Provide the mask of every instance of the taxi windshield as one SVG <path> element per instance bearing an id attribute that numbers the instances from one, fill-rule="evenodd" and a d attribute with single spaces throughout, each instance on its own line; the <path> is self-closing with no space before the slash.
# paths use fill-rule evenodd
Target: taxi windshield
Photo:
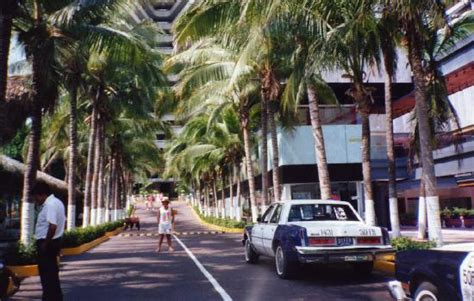
<path id="1" fill-rule="evenodd" d="M 334 204 L 303 204 L 299 205 L 293 205 L 290 210 L 288 218 L 288 222 L 313 221 L 359 221 L 358 217 L 357 217 L 352 208 L 347 205 L 341 204 L 342 205 Z"/>

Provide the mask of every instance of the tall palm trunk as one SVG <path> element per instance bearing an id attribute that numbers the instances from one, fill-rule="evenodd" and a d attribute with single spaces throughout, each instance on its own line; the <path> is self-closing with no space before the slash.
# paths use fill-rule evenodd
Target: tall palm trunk
<path id="1" fill-rule="evenodd" d="M 110 222 L 110 206 L 112 197 L 112 174 L 111 159 L 110 156 L 108 161 L 109 163 L 109 172 L 107 178 L 107 185 L 105 203 L 105 222 Z"/>
<path id="2" fill-rule="evenodd" d="M 272 154 L 272 174 L 273 188 L 275 201 L 280 201 L 281 197 L 280 179 L 279 164 L 279 156 L 278 137 L 276 123 L 275 118 L 276 112 L 276 108 L 274 107 L 275 103 L 269 104 L 269 124 L 271 136 Z"/>
<path id="3" fill-rule="evenodd" d="M 262 146 L 261 156 L 262 190 L 262 203 L 261 205 L 264 209 L 268 204 L 268 191 L 269 187 L 268 174 L 268 145 L 267 141 L 268 129 L 268 102 L 266 98 L 264 93 L 262 91 L 261 96 L 261 142 Z"/>
<path id="4" fill-rule="evenodd" d="M 370 127 L 369 112 L 362 112 L 362 167 L 364 186 L 365 208 L 365 220 L 367 224 L 372 226 L 376 224 L 375 211 L 375 207 L 373 198 L 372 181 L 371 172 L 370 149 Z"/>
<path id="5" fill-rule="evenodd" d="M 422 169 L 422 177 L 425 188 L 428 220 L 429 239 L 435 241 L 439 247 L 443 242 L 441 227 L 439 198 L 437 191 L 437 187 L 435 169 L 431 141 L 432 135 L 429 124 L 429 114 L 427 104 L 425 74 L 422 64 L 422 55 L 421 51 L 422 47 L 417 30 L 413 28 L 409 33 L 408 43 L 409 61 L 413 72 L 415 93 L 415 107 L 419 130 L 420 148 L 420 153 Z"/>
<path id="6" fill-rule="evenodd" d="M 232 164 L 231 168 L 230 168 L 228 176 L 229 184 L 229 201 L 230 199 L 229 206 L 229 217 L 234 220 L 235 216 L 234 195 L 234 186 L 233 188 L 234 182 L 233 183 L 234 179 L 233 173 L 236 165 Z"/>
<path id="7" fill-rule="evenodd" d="M 92 182 L 94 171 L 94 156 L 95 152 L 94 149 L 94 145 L 96 140 L 97 128 L 98 102 L 100 98 L 100 89 L 98 89 L 96 98 L 93 102 L 93 106 L 91 120 L 89 139 L 88 150 L 86 173 L 85 184 L 84 199 L 83 222 L 83 227 L 86 227 L 90 225 L 90 215 L 92 187 Z"/>
<path id="8" fill-rule="evenodd" d="M 247 168 L 246 167 L 249 189 L 250 202 L 251 212 L 251 218 L 253 222 L 257 222 L 258 213 L 256 205 L 255 190 L 255 186 L 253 166 L 253 161 L 251 155 L 251 144 L 250 140 L 249 119 L 249 114 L 248 109 L 246 105 L 242 105 L 240 112 L 240 120 L 242 127 L 244 143 L 245 157 Z"/>
<path id="9" fill-rule="evenodd" d="M 28 152 L 26 160 L 26 167 L 24 177 L 22 209 L 21 224 L 21 234 L 20 238 L 23 243 L 27 244 L 30 242 L 33 235 L 34 223 L 34 206 L 32 196 L 32 189 L 35 183 L 37 170 L 39 163 L 39 157 L 42 122 L 42 110 L 44 93 L 42 91 L 44 88 L 44 83 L 41 72 L 41 59 L 40 54 L 37 52 L 33 54 L 33 85 L 35 93 L 33 100 L 33 109 L 31 117 L 31 130 L 29 138 L 29 143 Z"/>
<path id="10" fill-rule="evenodd" d="M 76 214 L 76 179 L 75 175 L 77 162 L 78 153 L 77 124 L 77 87 L 73 82 L 73 87 L 71 87 L 70 96 L 70 118 L 69 122 L 70 134 L 70 151 L 68 171 L 68 196 L 67 219 L 67 229 L 71 230 L 75 228 Z"/>
<path id="11" fill-rule="evenodd" d="M 212 185 L 213 196 L 214 206 L 214 215 L 215 217 L 219 217 L 218 203 L 217 186 L 217 180 L 215 176 L 213 176 Z"/>
<path id="12" fill-rule="evenodd" d="M 422 179 L 420 181 L 419 193 L 418 212 L 418 236 L 417 234 L 418 239 L 425 239 L 426 237 L 427 223 L 427 216 L 426 199 L 425 186 Z"/>
<path id="13" fill-rule="evenodd" d="M 222 210 L 221 214 L 222 218 L 226 218 L 227 216 L 226 210 L 227 206 L 226 207 L 225 192 L 225 187 L 226 183 L 225 181 L 226 179 L 225 174 L 226 173 L 222 172 L 222 179 L 221 177 L 222 183 L 221 200 L 222 204 L 221 209 Z"/>
<path id="14" fill-rule="evenodd" d="M 13 18 L 12 14 L 13 10 L 16 5 L 17 1 L 8 1 L 4 3 L 0 9 L 0 146 L 4 144 L 4 135 L 6 124 L 5 108 L 6 100 L 5 100 L 7 84 L 8 74 L 8 63 L 10 44 L 11 37 L 12 31 L 12 22 Z"/>
<path id="15" fill-rule="evenodd" d="M 97 225 L 97 206 L 98 196 L 99 174 L 101 154 L 100 150 L 101 138 L 100 131 L 101 133 L 101 118 L 99 117 L 97 121 L 96 135 L 96 139 L 94 143 L 94 169 L 93 167 L 94 172 L 92 177 L 91 194 L 91 225 L 93 226 Z"/>
<path id="16" fill-rule="evenodd" d="M 100 131 L 99 151 L 100 149 L 99 164 L 98 176 L 97 201 L 97 224 L 103 224 L 105 219 L 104 196 L 104 192 L 105 185 L 104 180 L 105 174 L 104 169 L 105 171 L 105 124 L 101 123 Z"/>
<path id="17" fill-rule="evenodd" d="M 390 72 L 391 68 L 391 62 L 384 52 L 385 71 L 386 69 L 384 85 L 385 95 L 385 109 L 386 117 L 385 115 L 386 137 L 387 156 L 388 164 L 388 180 L 390 221 L 393 237 L 400 237 L 400 227 L 397 195 L 396 186 L 396 167 L 394 150 L 393 127 L 392 98 L 392 78 L 393 72 Z"/>
<path id="18" fill-rule="evenodd" d="M 316 93 L 316 88 L 312 84 L 308 84 L 307 89 L 310 117 L 312 128 L 313 136 L 315 140 L 315 149 L 317 166 L 318 170 L 319 184 L 321 195 L 321 199 L 325 200 L 329 200 L 331 197 L 331 186 L 326 154 L 319 108 L 319 100 Z"/>
<path id="19" fill-rule="evenodd" d="M 236 212 L 235 217 L 236 215 L 236 220 L 240 221 L 241 219 L 241 190 L 240 171 L 240 164 L 236 166 L 235 170 L 236 190 L 236 208 L 235 210 Z"/>

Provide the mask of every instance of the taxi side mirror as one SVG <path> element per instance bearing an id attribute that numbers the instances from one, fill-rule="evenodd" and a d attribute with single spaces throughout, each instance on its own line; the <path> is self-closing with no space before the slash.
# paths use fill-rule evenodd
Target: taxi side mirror
<path id="1" fill-rule="evenodd" d="M 257 222 L 259 223 L 262 222 L 262 218 L 260 214 L 257 218 Z"/>

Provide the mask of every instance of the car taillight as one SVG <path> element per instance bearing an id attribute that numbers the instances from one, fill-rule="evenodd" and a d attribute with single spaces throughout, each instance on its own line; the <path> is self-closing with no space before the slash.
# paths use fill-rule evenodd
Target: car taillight
<path id="1" fill-rule="evenodd" d="M 309 245 L 312 246 L 331 246 L 336 245 L 336 239 L 333 237 L 310 237 L 309 240 Z"/>
<path id="2" fill-rule="evenodd" d="M 381 237 L 360 237 L 358 238 L 357 239 L 357 244 L 362 245 L 370 245 L 381 244 Z"/>

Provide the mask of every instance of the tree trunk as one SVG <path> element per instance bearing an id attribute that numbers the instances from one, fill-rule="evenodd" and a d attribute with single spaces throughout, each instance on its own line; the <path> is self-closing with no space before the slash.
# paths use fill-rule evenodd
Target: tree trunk
<path id="1" fill-rule="evenodd" d="M 308 84 L 307 89 L 308 99 L 313 136 L 315 140 L 315 149 L 317 166 L 318 170 L 319 184 L 321 196 L 321 200 L 329 200 L 331 197 L 331 185 L 326 155 L 324 140 L 320 115 L 319 106 L 319 100 L 316 93 L 316 88 L 312 84 Z"/>
<path id="2" fill-rule="evenodd" d="M 418 239 L 426 239 L 427 221 L 427 216 L 426 199 L 425 188 L 424 184 L 422 180 L 420 180 L 419 194 L 418 213 L 418 236 L 417 234 Z"/>
<path id="3" fill-rule="evenodd" d="M 261 94 L 261 150 L 262 148 L 261 155 L 261 173 L 262 179 L 262 203 L 261 205 L 263 209 L 269 204 L 268 199 L 269 182 L 268 179 L 268 145 L 267 141 L 268 131 L 268 102 L 263 92 Z"/>
<path id="4" fill-rule="evenodd" d="M 235 169 L 235 165 L 233 163 L 229 172 L 228 178 L 229 182 L 229 201 L 230 199 L 229 206 L 229 215 L 230 219 L 234 219 L 235 217 L 235 213 L 234 194 L 234 190 L 233 186 L 234 184 L 233 179 L 234 181 L 234 176 L 233 174 Z"/>
<path id="5" fill-rule="evenodd" d="M 269 105 L 269 123 L 271 135 L 272 153 L 272 176 L 274 196 L 275 201 L 277 202 L 281 200 L 280 176 L 279 169 L 279 155 L 278 138 L 276 122 L 275 120 L 276 110 L 273 105 Z"/>
<path id="6" fill-rule="evenodd" d="M 246 167 L 249 187 L 250 202 L 251 212 L 251 218 L 253 222 L 257 222 L 258 213 L 256 205 L 255 192 L 255 186 L 253 166 L 253 161 L 251 155 L 251 144 L 250 140 L 249 119 L 249 113 L 247 108 L 244 104 L 244 108 L 241 109 L 241 123 L 243 132 L 244 146 L 246 162 L 247 168 Z"/>
<path id="7" fill-rule="evenodd" d="M 386 71 L 384 84 L 385 96 L 385 109 L 386 117 L 385 115 L 386 135 L 387 156 L 388 164 L 388 180 L 390 219 L 392 233 L 392 237 L 400 237 L 400 227 L 396 186 L 396 167 L 394 150 L 393 129 L 392 99 L 392 74 Z M 385 64 L 387 70 L 388 61 Z M 384 61 L 389 58 L 384 57 Z"/>
<path id="8" fill-rule="evenodd" d="M 4 138 L 6 123 L 5 108 L 6 102 L 5 95 L 6 97 L 6 92 L 8 76 L 8 63 L 10 44 L 12 29 L 12 20 L 13 18 L 11 13 L 16 6 L 17 1 L 9 1 L 3 4 L 5 6 L 0 9 L 0 147 L 5 143 Z"/>
<path id="9" fill-rule="evenodd" d="M 219 217 L 218 199 L 217 190 L 217 184 L 216 186 L 217 180 L 215 176 L 214 175 L 212 182 L 213 197 L 214 203 L 214 215 L 215 217 Z"/>
<path id="10" fill-rule="evenodd" d="M 370 149 L 370 122 L 368 113 L 363 112 L 362 114 L 362 166 L 364 186 L 365 212 L 365 220 L 368 225 L 374 226 L 376 223 L 375 213 L 375 209 L 373 197 L 372 184 L 371 172 Z"/>
<path id="11" fill-rule="evenodd" d="M 45 183 L 52 188 L 53 191 L 58 191 L 62 192 L 67 193 L 68 189 L 68 184 L 65 182 L 46 173 L 37 170 L 36 180 Z M 4 170 L 11 173 L 24 175 L 27 168 L 25 164 L 0 154 L 0 167 Z M 76 194 L 80 193 L 77 189 Z"/>
<path id="12" fill-rule="evenodd" d="M 68 196 L 67 219 L 67 229 L 71 230 L 75 228 L 76 214 L 76 179 L 75 174 L 78 154 L 77 135 L 77 86 L 73 83 L 70 92 L 70 118 L 69 122 L 70 132 L 70 151 L 68 171 Z"/>
<path id="13" fill-rule="evenodd" d="M 226 180 L 225 174 L 226 173 L 222 172 L 222 179 L 221 177 L 222 183 L 222 189 L 221 193 L 222 205 L 222 210 L 221 214 L 224 219 L 227 217 L 226 208 L 227 208 L 226 204 L 225 195 L 225 178 Z"/>
<path id="14" fill-rule="evenodd" d="M 92 177 L 91 194 L 91 225 L 93 226 L 97 225 L 97 209 L 98 193 L 99 175 L 100 163 L 101 151 L 100 153 L 101 136 L 100 134 L 102 125 L 101 124 L 101 118 L 99 117 L 97 121 L 96 135 L 96 139 L 94 143 L 94 166 L 93 168 L 94 172 Z"/>
<path id="15" fill-rule="evenodd" d="M 240 165 L 241 164 L 237 165 L 235 170 L 236 188 L 236 207 L 235 212 L 236 220 L 240 221 L 241 219 L 241 189 L 240 170 Z"/>
<path id="16" fill-rule="evenodd" d="M 40 70 L 41 70 L 40 55 L 37 53 L 33 53 L 33 84 L 35 92 L 33 100 L 33 107 L 31 119 L 31 130 L 29 138 L 28 154 L 26 160 L 26 168 L 24 178 L 22 207 L 21 226 L 21 242 L 28 244 L 31 240 L 33 236 L 34 224 L 34 206 L 32 196 L 32 189 L 36 180 L 36 175 L 39 164 L 39 156 L 41 135 L 42 123 L 42 115 L 43 95 L 42 90 L 44 86 Z"/>
<path id="17" fill-rule="evenodd" d="M 94 170 L 94 154 L 95 156 L 94 145 L 96 140 L 97 128 L 98 102 L 100 98 L 100 88 L 97 92 L 96 98 L 93 102 L 93 106 L 91 120 L 89 139 L 88 150 L 86 173 L 85 186 L 84 199 L 83 222 L 83 227 L 89 226 L 90 222 L 91 195 L 92 193 L 92 182 Z"/>
<path id="18" fill-rule="evenodd" d="M 105 125 L 102 121 L 99 131 L 100 135 L 99 147 L 100 154 L 99 159 L 98 182 L 97 193 L 97 224 L 103 224 L 105 220 L 104 195 L 104 189 L 105 185 L 104 181 L 105 173 L 104 171 L 105 167 Z"/>
<path id="19" fill-rule="evenodd" d="M 420 148 L 421 152 L 420 154 L 422 169 L 423 182 L 425 187 L 426 201 L 428 217 L 428 221 L 429 239 L 435 241 L 439 247 L 443 242 L 441 227 L 439 198 L 437 192 L 437 187 L 435 169 L 431 141 L 432 135 L 429 124 L 429 115 L 426 96 L 426 85 L 422 61 L 422 54 L 421 52 L 422 46 L 416 30 L 412 30 L 409 34 L 409 60 L 413 73 L 415 93 L 415 107 L 419 130 Z"/>

